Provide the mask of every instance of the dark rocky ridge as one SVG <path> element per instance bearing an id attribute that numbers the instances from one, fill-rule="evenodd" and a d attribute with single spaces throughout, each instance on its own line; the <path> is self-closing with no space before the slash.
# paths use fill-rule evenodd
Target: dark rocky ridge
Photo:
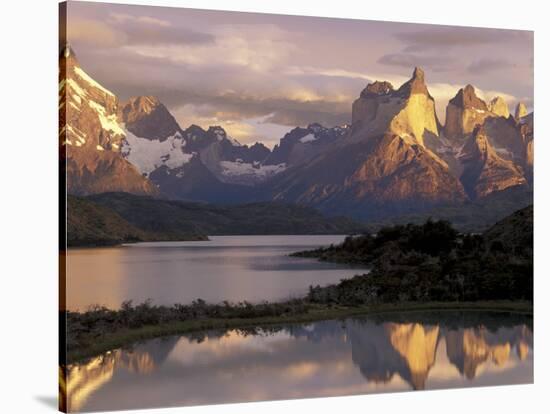
<path id="1" fill-rule="evenodd" d="M 156 97 L 150 96 L 140 96 L 131 98 L 120 107 L 119 112 L 119 116 L 122 121 L 130 132 L 139 137 L 150 139 L 157 139 L 162 141 L 178 132 L 182 133 L 181 129 L 177 122 L 167 109 Z"/>

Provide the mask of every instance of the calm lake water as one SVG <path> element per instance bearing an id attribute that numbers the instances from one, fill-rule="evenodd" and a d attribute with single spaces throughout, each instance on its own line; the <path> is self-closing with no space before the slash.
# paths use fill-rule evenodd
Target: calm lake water
<path id="1" fill-rule="evenodd" d="M 117 247 L 84 249 L 69 249 L 67 260 L 67 307 L 72 310 L 85 310 L 91 305 L 98 304 L 113 308 L 119 308 L 122 302 L 131 299 L 136 303 L 151 298 L 155 304 L 189 303 L 199 297 L 214 304 L 224 300 L 235 301 L 247 300 L 253 302 L 278 300 L 304 295 L 310 285 L 325 285 L 367 271 L 363 269 L 338 264 L 322 263 L 314 259 L 288 257 L 292 252 L 340 243 L 345 236 L 330 236 L 213 236 L 210 241 L 141 243 Z"/>
<path id="2" fill-rule="evenodd" d="M 526 316 L 503 313 L 456 312 L 416 313 L 404 315 L 392 314 L 291 326 L 269 331 L 262 330 L 252 331 L 229 330 L 151 340 L 137 345 L 129 350 L 115 350 L 98 357 L 68 367 L 68 403 L 70 411 L 88 411 L 145 408 L 330 396 L 399 391 L 529 383 L 533 383 L 533 342 L 532 319 Z"/>

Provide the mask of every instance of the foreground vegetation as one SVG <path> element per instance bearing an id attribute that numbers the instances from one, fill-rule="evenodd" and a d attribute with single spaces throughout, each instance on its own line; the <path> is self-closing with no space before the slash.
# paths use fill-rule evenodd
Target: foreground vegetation
<path id="1" fill-rule="evenodd" d="M 428 221 L 422 225 L 395 226 L 382 229 L 377 234 L 348 237 L 341 245 L 293 254 L 300 257 L 314 257 L 322 260 L 367 265 L 371 267 L 370 273 L 343 280 L 338 284 L 311 287 L 305 297 L 277 303 L 237 303 L 208 304 L 199 299 L 188 305 L 156 306 L 149 302 L 134 306 L 131 301 L 123 303 L 120 310 L 112 310 L 102 307 L 94 307 L 85 312 L 62 312 L 62 322 L 66 324 L 67 360 L 73 361 L 141 340 L 158 336 L 216 329 L 259 327 L 337 318 L 376 312 L 446 309 L 497 310 L 532 312 L 533 284 L 533 208 L 529 207 L 515 213 L 495 225 L 483 234 L 460 234 L 446 221 Z"/>
<path id="2" fill-rule="evenodd" d="M 413 224 L 384 228 L 374 235 L 369 234 L 357 237 L 348 237 L 341 245 L 309 251 L 294 253 L 300 257 L 315 257 L 321 260 L 372 266 L 369 275 L 359 275 L 334 285 L 311 287 L 307 299 L 314 303 L 350 305 L 401 302 L 507 300 L 533 300 L 533 210 L 531 206 L 517 212 L 498 223 L 483 234 L 460 234 L 446 221 L 429 221 L 422 225 Z"/>

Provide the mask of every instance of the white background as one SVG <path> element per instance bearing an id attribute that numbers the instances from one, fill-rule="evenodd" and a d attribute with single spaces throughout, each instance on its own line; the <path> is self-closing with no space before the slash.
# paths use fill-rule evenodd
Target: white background
<path id="1" fill-rule="evenodd" d="M 0 413 L 42 413 L 55 411 L 57 392 L 57 57 L 57 0 L 13 0 L 0 2 L 0 181 L 0 322 Z M 487 411 L 497 413 L 549 412 L 550 394 L 548 354 L 549 344 L 549 269 L 547 252 L 550 147 L 549 76 L 549 15 L 544 1 L 442 0 L 387 0 L 377 1 L 339 0 L 322 3 L 318 0 L 273 0 L 268 2 L 256 0 L 196 0 L 138 0 L 131 3 L 245 11 L 356 18 L 423 23 L 435 23 L 535 30 L 535 162 L 536 204 L 535 255 L 535 385 L 424 392 L 258 403 L 147 411 L 153 413 L 231 413 L 328 412 L 361 411 L 366 412 L 479 413 Z"/>

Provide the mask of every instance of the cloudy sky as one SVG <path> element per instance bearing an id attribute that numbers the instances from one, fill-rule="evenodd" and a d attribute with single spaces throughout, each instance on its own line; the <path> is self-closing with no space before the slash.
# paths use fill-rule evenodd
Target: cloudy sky
<path id="1" fill-rule="evenodd" d="M 206 11 L 191 9 L 118 5 L 102 3 L 69 2 L 67 17 L 67 37 L 85 71 L 124 100 L 135 95 L 156 95 L 169 108 L 184 129 L 192 123 L 202 126 L 221 125 L 235 138 L 244 143 L 260 141 L 271 147 L 292 127 L 318 122 L 328 126 L 350 122 L 352 102 L 366 85 L 373 80 L 389 80 L 396 87 L 407 80 L 415 66 L 423 67 L 430 92 L 436 100 L 439 119 L 443 121 L 447 101 L 465 84 L 472 83 L 486 100 L 498 94 L 506 99 L 511 108 L 521 99 L 531 110 L 533 105 L 533 33 L 526 31 L 443 26 L 246 13 Z"/>

